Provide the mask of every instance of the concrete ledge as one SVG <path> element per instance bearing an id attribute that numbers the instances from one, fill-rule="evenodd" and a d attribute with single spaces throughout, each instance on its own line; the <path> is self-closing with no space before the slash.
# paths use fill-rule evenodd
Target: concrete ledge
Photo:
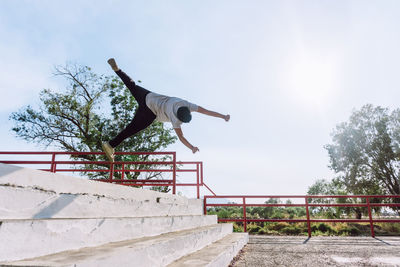
<path id="1" fill-rule="evenodd" d="M 94 266 L 139 266 L 144 267 L 165 266 L 182 257 L 183 256 L 201 249 L 210 244 L 230 234 L 232 230 L 232 224 L 218 224 L 216 225 L 203 227 L 195 229 L 169 233 L 154 237 L 138 239 L 107 244 L 102 246 L 91 248 L 86 248 L 74 251 L 69 251 L 28 260 L 13 262 L 0 262 L 0 264 L 11 266 Z"/>
<path id="2" fill-rule="evenodd" d="M 228 266 L 241 249 L 247 244 L 249 238 L 247 233 L 233 233 L 229 235 L 198 251 L 183 257 L 172 263 L 167 267 L 219 267 Z"/>
<path id="3" fill-rule="evenodd" d="M 53 254 L 67 250 L 79 249 L 85 247 L 97 246 L 112 242 L 127 240 L 149 236 L 155 236 L 165 233 L 212 225 L 217 223 L 217 218 L 214 214 L 207 216 L 185 216 L 163 217 L 123 218 L 74 219 L 56 219 L 34 220 L 3 220 L 0 229 L 0 261 L 13 261 Z"/>
<path id="4" fill-rule="evenodd" d="M 0 164 L 0 219 L 28 219 L 51 218 L 78 218 L 119 217 L 177 216 L 188 215 L 203 215 L 202 201 L 198 199 L 188 199 L 181 196 L 134 188 L 125 186 L 93 181 L 75 177 L 18 167 L 10 165 Z"/>

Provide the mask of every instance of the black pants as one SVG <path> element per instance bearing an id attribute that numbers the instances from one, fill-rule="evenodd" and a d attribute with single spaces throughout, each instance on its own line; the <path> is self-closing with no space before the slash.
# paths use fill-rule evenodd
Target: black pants
<path id="1" fill-rule="evenodd" d="M 132 120 L 125 129 L 121 131 L 118 135 L 108 143 L 114 148 L 119 145 L 122 141 L 131 136 L 148 127 L 155 120 L 156 116 L 147 106 L 145 101 L 147 94 L 151 92 L 142 87 L 136 85 L 134 81 L 125 73 L 121 70 L 116 71 L 116 73 L 121 79 L 130 91 L 138 103 L 138 107 L 134 116 Z"/>

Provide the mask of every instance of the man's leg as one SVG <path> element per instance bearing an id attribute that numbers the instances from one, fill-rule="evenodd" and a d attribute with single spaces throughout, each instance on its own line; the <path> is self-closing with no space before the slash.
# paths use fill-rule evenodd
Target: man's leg
<path id="1" fill-rule="evenodd" d="M 115 138 L 108 142 L 113 149 L 114 148 L 119 145 L 122 141 L 148 127 L 155 120 L 156 116 L 151 110 L 146 107 L 139 106 L 139 107 L 133 119 L 124 130 L 119 133 Z"/>
<path id="2" fill-rule="evenodd" d="M 118 75 L 129 90 L 139 104 L 140 105 L 145 105 L 145 98 L 146 96 L 150 91 L 142 87 L 136 85 L 134 81 L 124 72 L 117 66 L 115 60 L 112 58 L 108 60 L 108 62 L 117 75 Z"/>
<path id="3" fill-rule="evenodd" d="M 114 148 L 120 144 L 124 140 L 129 137 L 146 128 L 155 120 L 156 116 L 147 106 L 145 101 L 146 95 L 151 92 L 146 89 L 136 85 L 132 79 L 128 75 L 118 68 L 114 59 L 109 59 L 108 62 L 116 73 L 121 79 L 128 88 L 137 101 L 139 106 L 133 119 L 129 125 L 121 132 L 114 138 L 109 142 L 103 142 L 103 149 L 110 161 L 114 161 Z"/>

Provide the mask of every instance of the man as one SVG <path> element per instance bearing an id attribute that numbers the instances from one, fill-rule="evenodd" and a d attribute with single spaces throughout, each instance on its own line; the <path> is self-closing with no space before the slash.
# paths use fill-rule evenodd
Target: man
<path id="1" fill-rule="evenodd" d="M 206 109 L 179 98 L 162 95 L 151 92 L 146 89 L 135 84 L 133 80 L 118 67 L 114 58 L 110 58 L 108 62 L 111 67 L 121 79 L 139 104 L 133 119 L 124 130 L 123 130 L 114 138 L 108 142 L 102 142 L 103 149 L 110 161 L 114 161 L 114 148 L 118 146 L 122 141 L 131 136 L 148 127 L 156 119 L 161 122 L 171 122 L 174 129 L 180 141 L 195 153 L 199 151 L 198 147 L 192 145 L 184 136 L 181 128 L 181 124 L 190 122 L 192 117 L 190 112 L 198 112 L 207 115 L 224 119 L 226 121 L 230 121 L 230 115 L 225 115 L 212 111 Z"/>

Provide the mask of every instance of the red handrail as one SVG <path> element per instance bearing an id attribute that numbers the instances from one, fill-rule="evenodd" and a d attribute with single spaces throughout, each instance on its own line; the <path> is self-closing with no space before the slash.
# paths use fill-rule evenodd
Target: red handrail
<path id="1" fill-rule="evenodd" d="M 203 180 L 203 163 L 195 161 L 177 161 L 176 156 L 176 152 L 116 152 L 115 155 L 161 155 L 172 156 L 172 160 L 164 161 L 117 161 L 113 162 L 105 161 L 75 160 L 77 159 L 63 160 L 57 160 L 56 157 L 60 155 L 68 156 L 91 155 L 105 155 L 104 152 L 75 152 L 53 151 L 38 152 L 30 151 L 0 151 L 0 155 L 14 155 L 18 156 L 25 155 L 34 155 L 32 156 L 48 155 L 52 158 L 48 160 L 0 160 L 0 163 L 9 164 L 49 165 L 49 168 L 39 168 L 39 170 L 53 172 L 76 172 L 89 173 L 102 172 L 109 173 L 109 179 L 92 179 L 94 180 L 132 186 L 172 186 L 172 194 L 176 194 L 176 186 L 192 186 L 197 188 L 197 198 L 200 198 L 200 186 L 204 186 L 214 194 L 209 187 L 204 185 Z M 125 179 L 125 172 L 149 172 L 172 173 L 172 179 L 164 180 L 135 180 Z M 196 183 L 177 183 L 176 179 L 178 172 L 191 172 L 196 174 Z M 88 165 L 91 164 L 109 166 L 109 169 L 90 169 L 58 168 L 57 165 Z M 158 169 L 126 169 L 126 165 L 170 166 L 170 168 Z M 178 167 L 179 166 L 193 165 L 195 168 L 183 169 Z M 121 173 L 121 179 L 114 179 L 114 173 Z"/>
<path id="2" fill-rule="evenodd" d="M 243 208 L 243 218 L 237 218 L 233 219 L 229 218 L 219 218 L 218 222 L 242 222 L 244 227 L 244 231 L 247 232 L 247 223 L 252 222 L 307 222 L 308 236 L 311 237 L 311 223 L 320 222 L 358 222 L 369 223 L 372 237 L 375 237 L 374 227 L 373 223 L 400 223 L 400 219 L 373 219 L 372 214 L 371 207 L 400 207 L 400 203 L 371 203 L 369 199 L 378 198 L 400 198 L 400 195 L 249 195 L 245 196 L 239 195 L 226 195 L 210 196 L 204 195 L 204 214 L 207 214 L 207 207 L 218 207 L 222 206 L 241 207 Z M 306 211 L 306 219 L 248 219 L 246 208 L 248 207 L 305 207 Z M 310 219 L 309 207 L 336 207 L 366 207 L 368 210 L 368 219 Z M 255 199 L 253 198 L 264 199 L 279 199 L 283 198 L 286 199 L 297 198 L 304 199 L 304 204 L 284 204 L 280 203 L 274 204 L 269 203 L 265 204 L 248 203 L 245 199 Z M 333 204 L 317 203 L 309 203 L 309 199 L 322 199 L 343 198 L 361 198 L 366 200 L 366 202 L 357 204 L 351 203 L 337 203 Z M 213 204 L 207 203 L 207 200 L 216 198 L 233 199 L 242 199 L 242 204 L 233 203 L 221 204 Z"/>

